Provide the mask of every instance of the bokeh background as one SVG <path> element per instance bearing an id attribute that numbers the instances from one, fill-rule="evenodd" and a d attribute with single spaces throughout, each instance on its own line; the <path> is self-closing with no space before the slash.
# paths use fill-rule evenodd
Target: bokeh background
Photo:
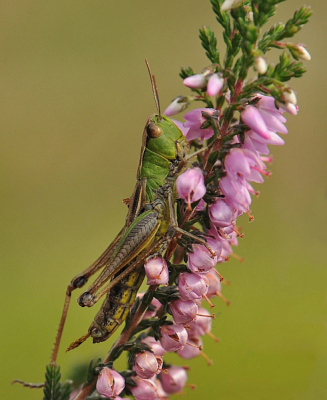
<path id="1" fill-rule="evenodd" d="M 60 0 L 53 2 L 37 0 L 2 0 L 0 6 L 0 36 L 1 212 L 1 399 L 41 399 L 43 392 L 9 385 L 14 378 L 41 383 L 49 359 L 68 283 L 72 277 L 93 262 L 107 246 L 123 225 L 127 208 L 120 202 L 133 191 L 143 128 L 147 117 L 156 111 L 144 58 L 148 58 L 156 77 L 163 109 L 176 95 L 189 93 L 178 76 L 180 66 L 192 66 L 197 73 L 208 64 L 198 38 L 198 29 L 205 24 L 215 30 L 221 50 L 220 27 L 216 22 L 209 1 L 171 0 L 112 1 Z M 314 13 L 311 21 L 294 41 L 306 43 L 314 60 L 307 62 L 308 72 L 301 80 L 293 80 L 290 85 L 298 94 L 300 111 L 297 117 L 288 116 L 286 146 L 271 149 L 274 156 L 273 175 L 260 187 L 261 197 L 253 201 L 254 222 L 249 224 L 245 218 L 240 220 L 245 236 L 236 250 L 246 261 L 242 264 L 233 259 L 219 269 L 231 285 L 223 288 L 223 293 L 233 303 L 228 307 L 217 299 L 215 311 L 218 316 L 213 323 L 213 333 L 222 340 L 217 345 L 208 337 L 204 338 L 205 351 L 215 362 L 210 368 L 202 357 L 189 361 L 170 359 L 183 365 L 190 365 L 189 382 L 198 385 L 194 391 L 186 387 L 184 399 L 202 398 L 226 400 L 281 399 L 303 400 L 327 398 L 326 291 L 326 225 L 326 131 L 325 127 L 326 87 L 326 1 L 310 0 Z M 77 366 L 99 356 L 103 358 L 114 339 L 97 346 L 88 341 L 75 351 L 65 354 L 64 350 L 70 342 L 85 333 L 96 311 L 77 307 L 75 291 L 58 359 L 64 377 L 68 377 Z M 303 2 L 291 0 L 280 4 L 274 22 L 285 21 Z"/>

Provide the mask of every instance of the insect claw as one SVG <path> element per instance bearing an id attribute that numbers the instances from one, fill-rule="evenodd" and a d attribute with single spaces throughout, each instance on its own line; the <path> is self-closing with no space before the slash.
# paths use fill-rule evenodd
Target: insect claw
<path id="1" fill-rule="evenodd" d="M 80 306 L 83 307 L 87 306 L 88 307 L 92 307 L 94 304 L 94 297 L 91 293 L 87 292 L 85 292 L 77 300 Z"/>
<path id="2" fill-rule="evenodd" d="M 80 338 L 71 343 L 69 347 L 66 349 L 66 353 L 67 352 L 74 349 L 82 344 L 90 335 L 89 331 L 88 333 L 84 335 Z"/>

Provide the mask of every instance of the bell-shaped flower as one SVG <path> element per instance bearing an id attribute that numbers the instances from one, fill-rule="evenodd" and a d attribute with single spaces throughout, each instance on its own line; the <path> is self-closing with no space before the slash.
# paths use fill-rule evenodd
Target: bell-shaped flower
<path id="1" fill-rule="evenodd" d="M 223 87 L 224 83 L 224 79 L 223 79 L 221 74 L 216 73 L 212 75 L 211 75 L 208 81 L 207 88 L 207 92 L 209 96 L 214 96 L 220 92 L 220 91 Z"/>
<path id="2" fill-rule="evenodd" d="M 176 187 L 179 197 L 183 199 L 187 202 L 190 208 L 190 204 L 201 199 L 205 195 L 206 191 L 206 187 L 205 186 L 203 173 L 200 168 L 190 168 L 178 177 L 176 181 Z"/>
<path id="3" fill-rule="evenodd" d="M 186 383 L 187 379 L 187 374 L 184 368 L 176 366 L 170 366 L 172 367 L 168 368 L 168 373 L 164 373 L 160 374 L 160 378 L 163 390 L 167 393 L 170 394 L 174 394 L 182 390 L 184 387 Z"/>
<path id="4" fill-rule="evenodd" d="M 161 345 L 159 341 L 157 341 L 154 337 L 150 336 L 145 337 L 147 338 L 142 339 L 142 342 L 146 344 L 150 347 L 154 354 L 159 356 L 163 356 L 166 352 Z"/>
<path id="5" fill-rule="evenodd" d="M 211 126 L 207 127 L 204 127 L 207 122 L 202 113 L 206 113 L 210 115 L 215 118 L 217 118 L 218 114 L 217 110 L 208 108 L 199 108 L 189 112 L 184 115 L 184 119 L 187 121 L 184 123 L 184 127 L 188 129 L 186 136 L 187 140 L 192 140 L 198 138 L 202 141 L 210 138 L 214 134 L 213 130 Z"/>
<path id="6" fill-rule="evenodd" d="M 256 107 L 252 105 L 247 105 L 241 113 L 241 117 L 243 122 L 251 129 L 257 133 L 264 138 L 267 139 L 269 138 L 269 131 L 262 116 Z"/>
<path id="7" fill-rule="evenodd" d="M 209 286 L 207 295 L 208 297 L 208 298 L 217 296 L 221 291 L 221 283 L 219 278 L 217 274 L 212 270 L 206 276 L 209 282 Z"/>
<path id="8" fill-rule="evenodd" d="M 202 336 L 211 331 L 211 327 L 212 317 L 211 315 L 205 308 L 199 307 L 198 314 L 201 314 L 197 316 L 196 320 L 191 323 L 188 331 L 189 335 L 189 338 L 196 338 L 200 336 Z"/>
<path id="9" fill-rule="evenodd" d="M 213 258 L 209 251 L 204 245 L 200 244 L 193 244 L 192 247 L 193 252 L 188 254 L 188 266 L 190 270 L 194 273 L 199 274 L 205 274 L 212 268 L 216 266 L 217 260 L 217 255 Z"/>
<path id="10" fill-rule="evenodd" d="M 179 275 L 178 282 L 178 286 L 181 299 L 185 301 L 188 300 L 196 300 L 200 299 L 207 293 L 208 287 L 208 282 L 205 275 L 201 277 L 200 275 L 193 273 L 184 272 Z"/>
<path id="11" fill-rule="evenodd" d="M 135 364 L 133 368 L 139 377 L 145 379 L 149 379 L 155 375 L 160 373 L 163 362 L 163 358 L 148 351 L 141 352 L 143 353 L 138 353 L 135 357 Z"/>
<path id="12" fill-rule="evenodd" d="M 206 87 L 207 83 L 206 76 L 205 78 L 204 74 L 195 74 L 197 75 L 190 76 L 184 79 L 183 83 L 186 86 L 193 89 L 203 89 Z"/>
<path id="13" fill-rule="evenodd" d="M 228 205 L 226 203 L 224 199 L 218 198 L 215 202 L 209 206 L 209 215 L 210 219 L 213 223 L 215 225 L 219 227 L 227 227 L 235 223 L 235 220 L 237 216 L 237 213 L 235 209 L 233 209 Z"/>
<path id="14" fill-rule="evenodd" d="M 192 300 L 188 300 L 184 301 L 180 299 L 178 299 L 169 303 L 169 307 L 173 317 L 174 321 L 176 324 L 187 325 L 195 319 L 198 311 L 198 307 L 196 303 Z"/>
<path id="15" fill-rule="evenodd" d="M 246 182 L 244 178 L 240 178 L 239 180 L 231 179 L 228 175 L 219 180 L 219 185 L 222 193 L 224 194 L 226 203 L 240 212 L 247 212 L 251 203 L 251 197 L 249 192 L 246 186 Z"/>
<path id="16" fill-rule="evenodd" d="M 97 380 L 96 388 L 99 393 L 104 396 L 109 398 L 114 399 L 124 390 L 125 386 L 125 381 L 123 377 L 117 372 L 105 366 L 101 371 Z"/>
<path id="17" fill-rule="evenodd" d="M 169 394 L 165 392 L 162 386 L 161 382 L 157 377 L 154 381 L 157 387 L 157 394 L 158 396 L 156 400 L 165 400 L 169 398 Z M 162 372 L 165 373 L 165 372 L 166 371 Z"/>
<path id="18" fill-rule="evenodd" d="M 144 265 L 146 275 L 148 279 L 147 281 L 147 285 L 167 285 L 168 283 L 169 277 L 169 273 L 166 261 L 163 258 L 159 257 L 156 257 L 149 259 Z"/>
<path id="19" fill-rule="evenodd" d="M 143 379 L 138 376 L 134 377 L 133 376 L 133 380 L 137 386 L 129 386 L 129 389 L 136 400 L 155 400 L 157 397 L 157 387 L 154 381 L 149 379 Z"/>
<path id="20" fill-rule="evenodd" d="M 226 157 L 225 162 L 225 167 L 229 178 L 237 180 L 241 177 L 247 180 L 256 182 L 261 183 L 264 181 L 261 174 L 266 174 L 264 170 L 266 167 L 260 158 L 254 153 L 246 149 L 233 148 Z"/>
<path id="21" fill-rule="evenodd" d="M 191 359 L 196 357 L 200 354 L 203 347 L 203 344 L 201 338 L 197 337 L 193 337 L 195 338 L 190 339 L 186 345 L 183 349 L 177 351 L 178 354 L 181 358 L 186 359 Z"/>
<path id="22" fill-rule="evenodd" d="M 164 325 L 160 327 L 160 332 L 161 336 L 160 341 L 161 345 L 165 350 L 170 352 L 178 350 L 185 346 L 188 336 L 186 329 L 180 325 Z"/>

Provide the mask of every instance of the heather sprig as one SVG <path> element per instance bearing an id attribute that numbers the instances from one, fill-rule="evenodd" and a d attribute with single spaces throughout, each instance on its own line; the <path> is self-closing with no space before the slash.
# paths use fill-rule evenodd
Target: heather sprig
<path id="1" fill-rule="evenodd" d="M 243 236 L 237 225 L 237 218 L 246 213 L 252 222 L 251 198 L 260 194 L 254 186 L 272 174 L 265 165 L 272 162 L 269 145 L 284 145 L 284 141 L 278 134 L 287 134 L 285 112 L 296 115 L 298 110 L 296 94 L 286 82 L 302 76 L 306 69 L 301 60 L 308 61 L 311 57 L 303 44 L 284 41 L 294 36 L 307 22 L 311 14 L 310 8 L 303 6 L 284 24 L 278 23 L 262 33 L 263 27 L 276 12 L 276 6 L 284 0 L 211 0 L 212 8 L 220 28 L 226 48 L 224 53 L 218 48 L 216 36 L 209 27 L 201 27 L 199 38 L 210 63 L 197 73 L 190 67 L 181 69 L 180 75 L 191 94 L 177 97 L 166 109 L 165 115 L 170 116 L 184 111 L 194 102 L 201 102 L 201 106 L 184 114 L 184 122 L 175 121 L 188 141 L 195 157 L 176 181 L 176 208 L 179 227 L 189 232 L 190 236 L 184 237 L 177 231 L 173 238 L 169 238 L 164 248 L 145 261 L 148 291 L 138 295 L 127 317 L 124 330 L 102 363 L 90 364 L 86 381 L 73 398 L 77 400 L 85 399 L 93 393 L 92 398 L 117 398 L 133 396 L 137 400 L 152 400 L 167 398 L 183 389 L 187 380 L 187 370 L 183 367 L 167 364 L 165 359 L 167 352 L 175 352 L 184 360 L 202 355 L 210 365 L 211 361 L 203 352 L 202 336 L 207 335 L 218 341 L 211 332 L 211 322 L 214 317 L 203 305 L 213 306 L 210 299 L 219 296 L 227 305 L 231 303 L 221 294 L 224 279 L 218 271 L 219 265 L 228 261 L 231 256 L 243 261 L 233 250 Z M 44 400 L 69 400 L 70 383 L 60 384 L 59 368 L 51 363 L 47 368 Z M 125 353 L 128 360 L 126 371 L 115 371 L 114 362 Z M 281 50 L 279 62 L 275 65 L 269 61 L 269 52 L 272 48 Z"/>

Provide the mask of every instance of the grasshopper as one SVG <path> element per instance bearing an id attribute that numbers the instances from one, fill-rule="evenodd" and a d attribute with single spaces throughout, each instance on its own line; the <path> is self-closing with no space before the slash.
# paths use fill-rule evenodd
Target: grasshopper
<path id="1" fill-rule="evenodd" d="M 88 289 L 77 299 L 80 306 L 92 307 L 102 296 L 106 294 L 104 302 L 89 328 L 87 333 L 72 343 L 67 350 L 75 348 L 91 336 L 94 343 L 106 341 L 124 321 L 134 300 L 145 275 L 143 265 L 147 257 L 156 252 L 162 252 L 164 246 L 172 237 L 171 232 L 188 236 L 206 246 L 214 257 L 213 252 L 204 240 L 178 227 L 174 205 L 176 198 L 175 182 L 190 158 L 188 142 L 178 127 L 168 117 L 161 115 L 158 95 L 155 80 L 146 61 L 156 102 L 158 113 L 153 115 L 147 120 L 143 134 L 140 158 L 137 174 L 137 182 L 132 196 L 125 202 L 129 207 L 125 225 L 109 247 L 104 252 L 91 266 L 73 278 L 67 288 L 64 306 L 52 355 L 52 362 L 56 362 L 60 342 L 69 306 L 72 291 L 85 285 L 90 277 L 101 269 L 103 270 Z"/>

